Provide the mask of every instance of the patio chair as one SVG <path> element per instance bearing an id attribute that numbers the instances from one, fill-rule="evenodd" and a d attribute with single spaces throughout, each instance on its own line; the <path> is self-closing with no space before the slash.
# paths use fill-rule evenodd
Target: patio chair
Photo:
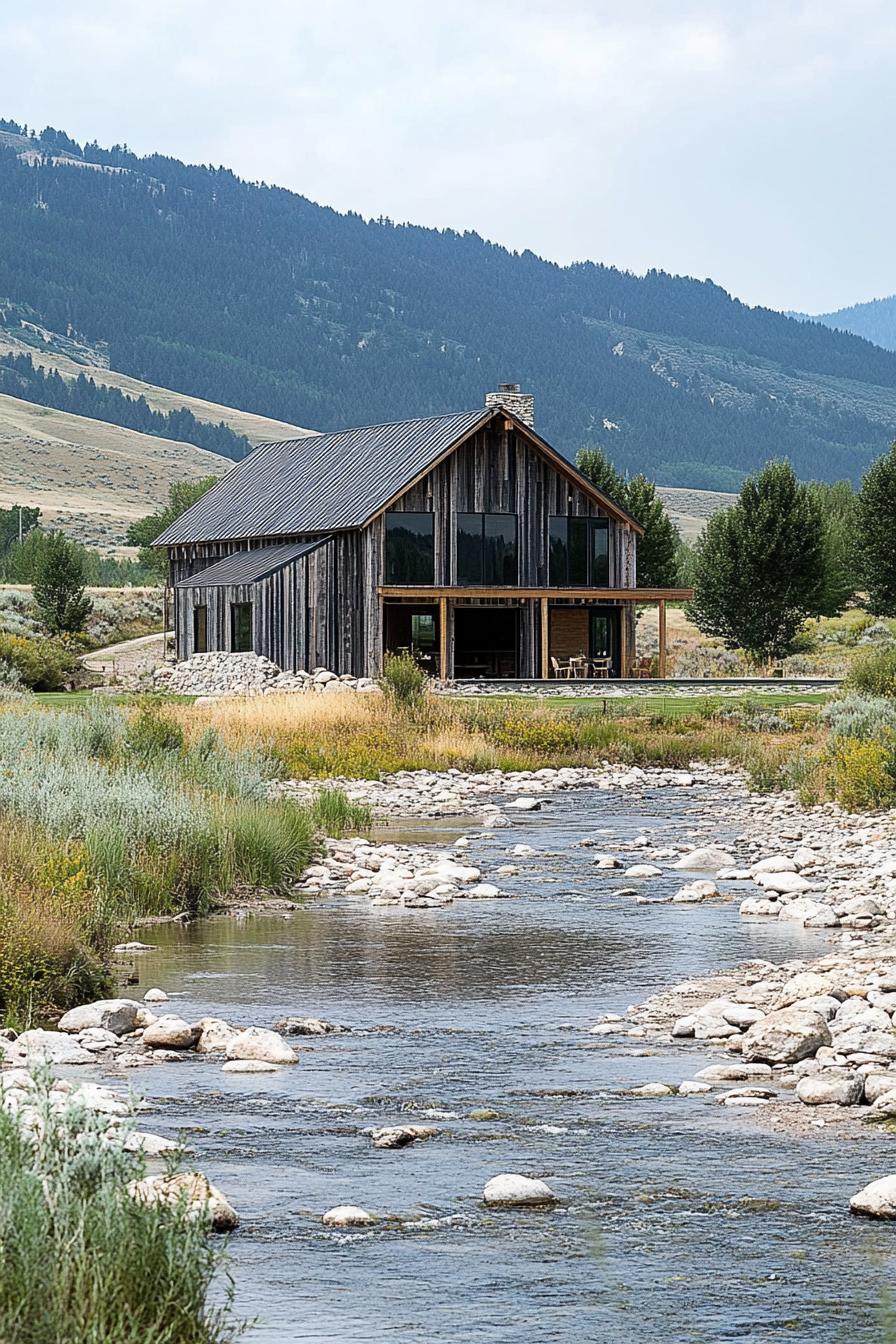
<path id="1" fill-rule="evenodd" d="M 607 656 L 602 656 L 591 659 L 591 666 L 592 676 L 596 679 L 609 679 L 611 671 L 611 658 Z"/>
<path id="2" fill-rule="evenodd" d="M 561 665 L 555 656 L 550 656 L 550 662 L 554 678 L 571 679 L 572 675 L 572 667 L 571 663 L 567 662 Z"/>

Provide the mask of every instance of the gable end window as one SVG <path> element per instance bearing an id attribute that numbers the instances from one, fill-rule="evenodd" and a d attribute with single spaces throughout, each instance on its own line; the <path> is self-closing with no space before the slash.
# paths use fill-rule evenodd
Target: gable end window
<path id="1" fill-rule="evenodd" d="M 609 520 L 602 518 L 552 516 L 549 521 L 549 585 L 555 587 L 586 587 L 605 588 L 609 586 Z"/>
<path id="2" fill-rule="evenodd" d="M 253 603 L 232 603 L 230 608 L 231 622 L 231 652 L 248 652 L 253 651 L 254 644 L 253 635 Z"/>
<path id="3" fill-rule="evenodd" d="M 434 515 L 430 513 L 404 512 L 389 512 L 385 518 L 385 584 L 430 585 L 434 584 Z"/>
<path id="4" fill-rule="evenodd" d="M 458 513 L 456 519 L 457 581 L 459 585 L 484 586 L 517 586 L 518 580 L 517 514 Z"/>

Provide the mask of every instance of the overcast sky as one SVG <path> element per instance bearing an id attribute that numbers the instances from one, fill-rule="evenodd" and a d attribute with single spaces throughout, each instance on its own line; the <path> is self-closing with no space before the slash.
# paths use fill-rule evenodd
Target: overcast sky
<path id="1" fill-rule="evenodd" d="M 0 0 L 0 114 L 41 128 L 50 123 L 76 136 L 231 167 L 244 177 L 281 184 L 339 209 L 476 231 L 496 241 L 561 261 L 591 258 L 642 272 L 650 266 L 713 279 L 748 302 L 817 312 L 896 291 L 893 149 L 896 55 L 896 6 L 889 0 L 496 0 L 313 0 L 45 0 L 27 6 Z"/>

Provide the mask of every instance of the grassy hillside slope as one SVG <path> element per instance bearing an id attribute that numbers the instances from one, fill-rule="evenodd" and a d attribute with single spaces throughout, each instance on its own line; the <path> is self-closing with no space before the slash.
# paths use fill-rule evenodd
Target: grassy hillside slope
<path id="1" fill-rule="evenodd" d="M 0 507 L 35 505 L 41 508 L 43 525 L 59 527 L 68 534 L 105 552 L 120 550 L 129 523 L 163 504 L 171 482 L 222 474 L 232 465 L 227 459 L 192 445 L 153 436 L 0 395 Z"/>

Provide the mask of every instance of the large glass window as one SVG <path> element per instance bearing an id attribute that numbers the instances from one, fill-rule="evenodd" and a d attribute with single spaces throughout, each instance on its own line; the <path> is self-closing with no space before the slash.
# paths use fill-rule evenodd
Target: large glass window
<path id="1" fill-rule="evenodd" d="M 385 526 L 385 583 L 390 584 L 415 584 L 432 585 L 434 581 L 434 518 L 433 513 L 393 512 L 386 515 Z"/>
<path id="2" fill-rule="evenodd" d="M 549 521 L 549 584 L 556 587 L 609 587 L 609 536 L 608 519 L 552 516 Z"/>
<path id="3" fill-rule="evenodd" d="M 230 608 L 231 618 L 231 652 L 248 652 L 253 650 L 253 603 L 233 603 Z"/>
<path id="4" fill-rule="evenodd" d="M 458 513 L 457 518 L 457 580 L 460 585 L 515 586 L 518 582 L 517 537 L 517 515 L 511 514 Z"/>
<path id="5" fill-rule="evenodd" d="M 198 605 L 194 607 L 193 618 L 194 637 L 193 644 L 193 653 L 204 653 L 208 651 L 208 605 Z"/>

